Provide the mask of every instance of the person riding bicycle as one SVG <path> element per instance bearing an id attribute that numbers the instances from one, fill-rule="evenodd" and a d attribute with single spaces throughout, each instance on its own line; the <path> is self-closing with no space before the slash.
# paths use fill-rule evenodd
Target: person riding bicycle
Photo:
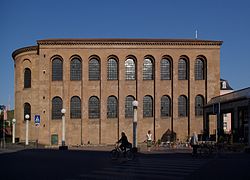
<path id="1" fill-rule="evenodd" d="M 128 160 L 132 160 L 134 157 L 134 152 L 132 150 L 132 144 L 129 142 L 128 141 L 127 137 L 124 132 L 121 133 L 121 137 L 116 143 L 116 148 L 111 151 L 111 155 L 112 159 L 118 159 L 120 157 L 126 158 Z"/>
<path id="2" fill-rule="evenodd" d="M 119 139 L 117 143 L 121 143 L 121 145 L 119 146 L 122 151 L 126 151 L 126 148 L 131 148 L 132 143 L 131 145 L 130 141 L 129 143 L 127 137 L 123 131 L 121 134 L 121 138 Z"/>

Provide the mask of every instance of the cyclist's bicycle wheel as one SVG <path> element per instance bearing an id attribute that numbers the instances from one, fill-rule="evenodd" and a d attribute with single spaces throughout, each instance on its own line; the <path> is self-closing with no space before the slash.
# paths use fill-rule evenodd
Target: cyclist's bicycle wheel
<path id="1" fill-rule="evenodd" d="M 115 149 L 111 151 L 111 158 L 114 159 L 118 159 L 119 157 L 119 152 Z"/>
<path id="2" fill-rule="evenodd" d="M 126 150 L 126 156 L 127 160 L 133 160 L 134 158 L 134 152 L 133 154 L 132 150 L 128 150 L 127 152 Z"/>

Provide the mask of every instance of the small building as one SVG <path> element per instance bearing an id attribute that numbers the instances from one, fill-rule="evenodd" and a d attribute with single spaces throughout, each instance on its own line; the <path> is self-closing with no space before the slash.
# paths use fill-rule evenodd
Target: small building
<path id="1" fill-rule="evenodd" d="M 210 137 L 215 135 L 217 140 L 221 136 L 225 134 L 223 127 L 223 118 L 224 114 L 231 113 L 231 132 L 230 132 L 233 137 L 233 142 L 244 142 L 250 144 L 250 137 L 249 139 L 250 133 L 249 134 L 250 125 L 249 127 L 250 121 L 250 87 L 243 89 L 222 95 L 212 98 L 204 107 L 204 113 L 205 117 L 204 122 L 204 132 L 206 132 L 206 136 Z M 211 116 L 216 116 L 214 123 L 213 121 L 213 117 L 210 119 Z"/>
<path id="2" fill-rule="evenodd" d="M 228 81 L 223 79 L 220 79 L 220 95 L 222 95 L 233 92 L 234 91 L 232 87 L 230 86 Z"/>
<path id="3" fill-rule="evenodd" d="M 223 114 L 223 125 L 224 133 L 226 134 L 230 134 L 231 132 L 231 113 L 227 113 Z M 220 95 L 222 95 L 233 92 L 233 88 L 229 85 L 228 81 L 223 79 L 220 79 Z"/>

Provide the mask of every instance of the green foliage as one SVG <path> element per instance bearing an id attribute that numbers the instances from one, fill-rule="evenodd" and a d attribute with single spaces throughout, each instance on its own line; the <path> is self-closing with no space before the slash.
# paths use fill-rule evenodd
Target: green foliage
<path id="1" fill-rule="evenodd" d="M 7 112 L 7 116 L 9 121 L 13 121 L 12 120 L 14 117 L 14 110 L 11 110 Z"/>
<path id="2" fill-rule="evenodd" d="M 3 112 L 1 113 L 0 118 L 0 127 L 2 127 L 3 121 L 5 122 L 5 127 L 8 127 L 12 125 L 12 120 L 14 117 L 14 110 L 9 110 L 11 111 L 7 111 L 7 120 L 5 121 L 2 119 L 4 119 L 4 115 Z"/>
<path id="3" fill-rule="evenodd" d="M 161 140 L 159 139 L 158 138 L 157 144 L 160 145 L 161 144 Z"/>

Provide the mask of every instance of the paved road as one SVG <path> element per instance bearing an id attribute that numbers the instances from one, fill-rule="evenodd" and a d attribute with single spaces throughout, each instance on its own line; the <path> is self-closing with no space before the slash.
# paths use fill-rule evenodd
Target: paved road
<path id="1" fill-rule="evenodd" d="M 192 158 L 189 154 L 161 154 L 157 155 L 152 154 L 148 155 L 141 155 L 136 159 L 132 161 L 125 161 L 122 159 L 112 163 L 114 164 L 110 167 L 105 167 L 101 169 L 92 171 L 92 172 L 85 174 L 80 174 L 78 179 L 114 179 L 112 180 L 118 179 L 135 180 L 140 179 L 144 180 L 161 179 L 177 180 L 182 179 L 188 176 L 197 170 L 202 166 L 210 161 L 209 159 L 196 159 Z"/>
<path id="2" fill-rule="evenodd" d="M 201 180 L 199 179 L 206 180 L 212 180 L 210 179 L 217 180 L 250 180 L 250 154 L 242 153 L 229 153 L 225 154 L 222 154 L 213 158 L 210 162 L 206 164 L 197 171 L 196 171 L 187 178 L 190 180 Z"/>
<path id="3" fill-rule="evenodd" d="M 12 153 L 8 153 L 0 154 L 0 161 L 1 177 L 5 177 L 2 179 L 63 179 L 67 179 L 73 177 L 79 173 L 86 173 L 95 169 L 108 166 L 111 164 L 107 155 L 108 153 L 103 152 L 91 151 L 76 151 L 78 150 L 70 151 L 63 151 L 47 149 L 28 149 Z"/>
<path id="4" fill-rule="evenodd" d="M 131 180 L 166 179 L 174 180 L 185 179 L 227 179 L 250 179 L 250 174 L 249 170 L 250 164 L 250 154 L 226 154 L 219 156 L 215 156 L 208 158 L 192 158 L 189 153 L 181 153 L 139 154 L 135 160 L 131 161 L 126 161 L 125 159 L 111 160 L 109 152 L 101 151 L 89 151 L 75 150 L 63 151 L 47 149 L 27 149 L 17 152 L 0 154 L 0 165 L 1 179 L 62 179 L 66 180 L 91 179 L 107 179 Z"/>

